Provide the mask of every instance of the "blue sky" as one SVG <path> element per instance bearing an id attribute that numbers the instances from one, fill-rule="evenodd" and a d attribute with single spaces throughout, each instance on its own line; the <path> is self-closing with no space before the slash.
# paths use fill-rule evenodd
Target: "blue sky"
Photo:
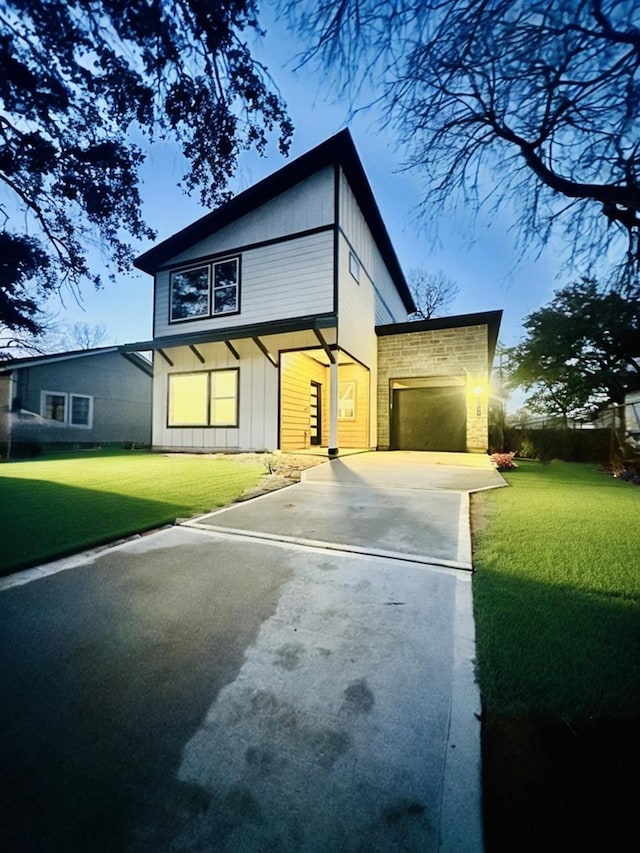
<path id="1" fill-rule="evenodd" d="M 268 14 L 261 16 L 268 33 L 255 50 L 268 66 L 286 102 L 296 130 L 289 159 L 298 156 L 348 125 L 404 271 L 420 266 L 443 273 L 455 281 L 461 290 L 447 313 L 457 314 L 500 309 L 505 310 L 500 338 L 505 345 L 514 344 L 522 335 L 521 318 L 548 301 L 558 285 L 554 253 L 548 250 L 537 260 L 520 261 L 508 211 L 504 211 L 491 224 L 471 206 L 461 207 L 457 214 L 442 218 L 438 231 L 438 243 L 434 243 L 429 223 L 439 212 L 419 213 L 417 209 L 422 200 L 420 172 L 401 171 L 406 152 L 395 130 L 380 131 L 375 113 L 363 110 L 349 121 L 349 103 L 333 100 L 331 81 L 313 69 L 292 70 L 294 55 L 300 47 L 282 25 L 267 21 Z M 97 293 L 86 289 L 83 294 L 84 310 L 67 297 L 65 310 L 52 306 L 60 321 L 106 325 L 109 344 L 150 339 L 152 332 L 152 278 L 136 271 Z M 160 142 L 150 150 L 143 172 L 142 192 L 145 218 L 163 240 L 206 212 L 176 186 L 186 168 L 176 148 Z M 286 164 L 274 143 L 264 158 L 246 155 L 231 188 L 236 193 Z M 140 244 L 139 252 L 152 244 Z"/>

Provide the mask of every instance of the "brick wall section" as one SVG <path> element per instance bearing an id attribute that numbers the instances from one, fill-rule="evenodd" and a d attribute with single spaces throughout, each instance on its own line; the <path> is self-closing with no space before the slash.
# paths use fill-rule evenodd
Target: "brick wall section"
<path id="1" fill-rule="evenodd" d="M 390 444 L 390 379 L 446 376 L 466 378 L 467 392 L 467 452 L 486 452 L 488 445 L 487 389 L 488 385 L 488 328 L 485 324 L 456 328 L 406 333 L 378 337 L 378 391 L 377 395 L 378 449 L 388 449 Z M 484 389 L 481 399 L 481 415 L 477 414 L 478 399 L 473 390 L 481 385 Z"/>

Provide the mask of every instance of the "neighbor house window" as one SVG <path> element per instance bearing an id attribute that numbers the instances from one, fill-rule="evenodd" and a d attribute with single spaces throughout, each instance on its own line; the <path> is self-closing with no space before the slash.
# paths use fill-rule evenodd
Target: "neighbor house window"
<path id="1" fill-rule="evenodd" d="M 350 381 L 339 383 L 339 391 L 338 414 L 338 419 L 355 419 L 355 382 Z"/>
<path id="2" fill-rule="evenodd" d="M 230 258 L 182 270 L 173 271 L 170 276 L 170 322 L 204 318 L 222 314 L 239 312 L 239 258 Z"/>
<path id="3" fill-rule="evenodd" d="M 43 400 L 42 415 L 44 419 L 66 423 L 66 416 L 67 394 L 46 393 L 46 391 L 43 395 Z"/>
<path id="4" fill-rule="evenodd" d="M 351 251 L 349 254 L 349 271 L 353 278 L 359 283 L 360 279 L 360 265 L 357 259 Z"/>
<path id="5" fill-rule="evenodd" d="M 238 369 L 226 370 L 203 371 L 191 373 L 170 374 L 168 389 L 168 425 L 172 427 L 236 427 L 238 423 Z"/>
<path id="6" fill-rule="evenodd" d="M 93 400 L 90 396 L 70 394 L 70 422 L 72 426 L 89 427 L 92 425 L 92 414 Z"/>
<path id="7" fill-rule="evenodd" d="M 91 428 L 93 416 L 93 397 L 64 392 L 42 392 L 41 401 L 41 415 L 46 420 L 53 421 L 71 426 L 83 428 Z"/>

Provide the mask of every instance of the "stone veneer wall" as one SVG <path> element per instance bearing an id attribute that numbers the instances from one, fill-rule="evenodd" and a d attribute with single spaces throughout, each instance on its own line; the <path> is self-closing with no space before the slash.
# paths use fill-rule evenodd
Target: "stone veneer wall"
<path id="1" fill-rule="evenodd" d="M 384 336 L 378 337 L 378 391 L 377 395 L 378 449 L 390 449 L 390 379 L 435 377 L 439 376 L 466 377 L 467 387 L 467 452 L 486 452 L 488 447 L 488 328 L 485 324 L 470 326 Z M 473 390 L 481 385 L 484 390 L 480 400 L 481 406 L 481 416 L 477 414 L 477 396 Z"/>

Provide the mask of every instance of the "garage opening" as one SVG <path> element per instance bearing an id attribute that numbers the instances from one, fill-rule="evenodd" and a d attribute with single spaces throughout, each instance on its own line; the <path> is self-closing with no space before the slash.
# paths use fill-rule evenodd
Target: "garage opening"
<path id="1" fill-rule="evenodd" d="M 467 451 L 467 414 L 466 381 L 465 377 L 424 377 L 390 380 L 391 404 L 391 449 L 404 450 L 462 452 Z"/>

